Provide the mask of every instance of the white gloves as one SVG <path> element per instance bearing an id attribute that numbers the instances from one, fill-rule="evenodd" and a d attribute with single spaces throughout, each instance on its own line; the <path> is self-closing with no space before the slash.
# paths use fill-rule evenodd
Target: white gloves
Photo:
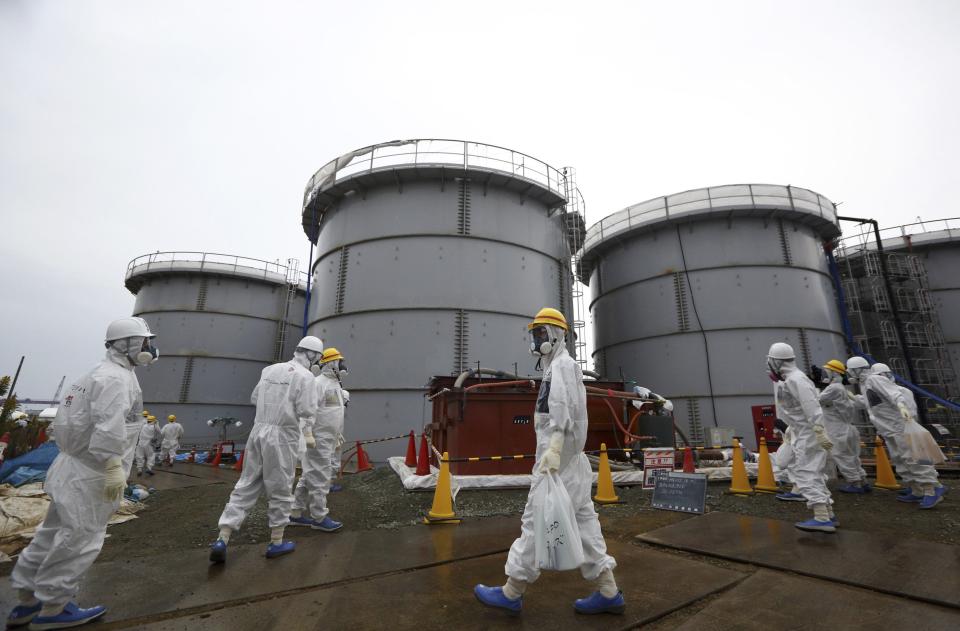
<path id="1" fill-rule="evenodd" d="M 303 433 L 306 445 L 307 448 L 312 449 L 316 447 L 316 441 L 311 429 L 304 429 Z"/>
<path id="2" fill-rule="evenodd" d="M 673 413 L 674 407 L 671 401 L 669 400 L 664 400 L 663 406 L 663 410 L 669 413 Z"/>
<path id="3" fill-rule="evenodd" d="M 122 498 L 123 492 L 126 487 L 126 477 L 123 470 L 122 459 L 116 456 L 111 458 L 107 461 L 105 472 L 104 495 L 104 499 L 109 502 L 113 502 L 118 501 Z"/>
<path id="4" fill-rule="evenodd" d="M 900 413 L 904 421 L 909 422 L 914 420 L 910 412 L 906 406 L 901 403 L 898 407 Z"/>
<path id="5" fill-rule="evenodd" d="M 338 433 L 337 438 L 337 448 L 340 448 L 345 443 L 345 439 L 343 435 Z"/>
<path id="6" fill-rule="evenodd" d="M 544 454 L 541 459 L 539 470 L 541 473 L 545 473 L 558 470 L 560 465 L 560 458 L 564 440 L 562 432 L 556 431 L 551 436 L 548 449 Z"/>
<path id="7" fill-rule="evenodd" d="M 345 389 L 341 389 L 342 395 L 344 402 L 345 405 L 350 403 L 350 395 L 349 391 Z"/>
<path id="8" fill-rule="evenodd" d="M 829 450 L 833 447 L 833 443 L 829 439 L 822 425 L 816 424 L 813 429 L 819 444 L 824 450 Z"/>

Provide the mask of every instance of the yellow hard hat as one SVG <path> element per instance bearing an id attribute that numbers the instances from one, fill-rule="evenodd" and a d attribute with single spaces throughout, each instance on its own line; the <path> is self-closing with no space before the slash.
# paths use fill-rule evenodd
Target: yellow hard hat
<path id="1" fill-rule="evenodd" d="M 171 422 L 176 421 L 176 416 L 172 414 L 170 414 L 167 418 L 167 420 Z"/>
<path id="2" fill-rule="evenodd" d="M 320 363 L 323 364 L 332 361 L 340 359 L 344 359 L 343 355 L 334 347 L 329 347 L 324 350 L 321 357 Z"/>
<path id="3" fill-rule="evenodd" d="M 846 375 L 846 369 L 842 361 L 836 359 L 832 359 L 825 364 L 823 368 L 834 372 L 841 375 Z"/>
<path id="4" fill-rule="evenodd" d="M 147 418 L 148 422 L 154 422 L 157 420 L 155 416 L 151 415 L 148 415 Z"/>
<path id="5" fill-rule="evenodd" d="M 142 413 L 142 414 L 144 417 L 148 417 L 149 416 L 149 412 L 147 410 L 143 410 Z"/>
<path id="6" fill-rule="evenodd" d="M 527 326 L 528 330 L 531 330 L 537 326 L 542 325 L 552 325 L 560 327 L 565 331 L 569 330 L 566 320 L 562 313 L 557 309 L 546 307 L 539 311 L 532 322 Z"/>

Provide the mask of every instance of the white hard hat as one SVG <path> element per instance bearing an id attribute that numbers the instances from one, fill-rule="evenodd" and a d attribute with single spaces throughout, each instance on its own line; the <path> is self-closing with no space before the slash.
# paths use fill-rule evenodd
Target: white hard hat
<path id="1" fill-rule="evenodd" d="M 892 372 L 887 364 L 878 362 L 874 364 L 871 368 L 871 374 L 877 374 L 875 375 L 890 373 Z"/>
<path id="2" fill-rule="evenodd" d="M 768 352 L 768 357 L 772 359 L 783 360 L 791 360 L 795 359 L 795 353 L 793 348 L 788 344 L 781 342 L 773 343 Z"/>
<path id="3" fill-rule="evenodd" d="M 106 333 L 105 341 L 109 342 L 130 337 L 139 337 L 152 338 L 156 336 L 150 331 L 149 326 L 143 318 L 135 317 L 127 317 L 115 320 L 108 325 Z"/>
<path id="4" fill-rule="evenodd" d="M 324 349 L 322 341 L 318 338 L 314 336 L 306 336 L 298 343 L 297 348 L 301 348 L 322 353 Z"/>
<path id="5" fill-rule="evenodd" d="M 869 364 L 868 364 L 867 360 L 862 357 L 858 356 L 854 356 L 849 358 L 846 363 L 847 370 L 854 370 L 868 368 Z"/>

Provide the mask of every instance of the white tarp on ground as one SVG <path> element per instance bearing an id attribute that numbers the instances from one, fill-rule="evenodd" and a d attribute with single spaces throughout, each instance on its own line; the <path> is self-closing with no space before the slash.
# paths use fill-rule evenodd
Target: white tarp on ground
<path id="1" fill-rule="evenodd" d="M 526 488 L 530 486 L 531 474 L 517 474 L 515 475 L 451 475 L 451 484 L 454 498 L 460 489 L 509 488 Z M 400 478 L 405 490 L 422 490 L 435 488 L 439 470 L 431 465 L 431 475 L 417 476 L 414 469 L 406 466 L 404 457 L 392 457 L 387 460 L 389 465 Z M 638 469 L 633 471 L 612 471 L 611 476 L 614 486 L 640 485 L 643 481 L 643 471 Z M 707 474 L 708 481 L 731 480 L 731 467 L 698 468 L 695 472 Z M 744 463 L 749 477 L 756 477 L 758 464 L 753 463 Z M 593 485 L 597 480 L 597 473 L 593 472 Z"/>
<path id="2" fill-rule="evenodd" d="M 0 485 L 0 563 L 6 560 L 27 545 L 45 516 L 51 499 L 44 493 L 42 483 L 38 482 L 16 488 L 10 485 Z M 124 498 L 119 509 L 111 518 L 109 524 L 112 525 L 125 522 L 136 518 L 135 513 L 142 509 L 144 505 Z"/>

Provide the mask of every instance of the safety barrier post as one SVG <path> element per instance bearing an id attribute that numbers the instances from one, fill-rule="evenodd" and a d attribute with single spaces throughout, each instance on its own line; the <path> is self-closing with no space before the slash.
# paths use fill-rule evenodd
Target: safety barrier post
<path id="1" fill-rule="evenodd" d="M 772 463 L 766 443 L 765 437 L 760 437 L 758 475 L 755 490 L 766 493 L 777 493 L 779 488 L 774 477 Z"/>
<path id="2" fill-rule="evenodd" d="M 458 524 L 461 520 L 457 518 L 453 510 L 451 478 L 449 468 L 448 453 L 444 452 L 440 462 L 440 466 L 432 507 L 424 519 L 424 523 L 429 525 L 444 524 Z"/>

